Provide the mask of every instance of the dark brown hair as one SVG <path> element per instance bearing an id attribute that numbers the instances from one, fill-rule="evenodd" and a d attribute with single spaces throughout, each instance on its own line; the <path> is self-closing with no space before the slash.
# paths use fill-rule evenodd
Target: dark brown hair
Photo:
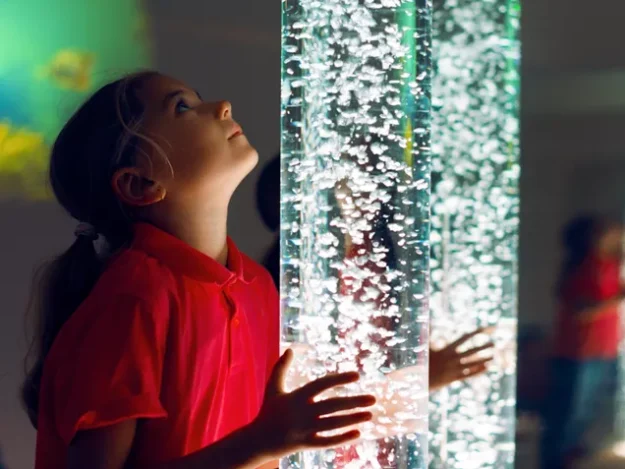
<path id="1" fill-rule="evenodd" d="M 134 166 L 140 153 L 145 153 L 146 145 L 156 144 L 141 132 L 145 108 L 137 92 L 157 72 L 147 71 L 128 76 L 105 85 L 88 99 L 69 120 L 59 134 L 52 148 L 49 170 L 49 178 L 54 194 L 61 205 L 75 220 L 93 225 L 96 233 L 104 238 L 108 252 L 114 252 L 131 240 L 132 215 L 115 196 L 111 183 L 114 172 L 121 168 Z M 103 267 L 103 256 L 98 254 L 92 236 L 77 236 L 74 242 L 65 252 L 42 268 L 36 277 L 39 290 L 32 293 L 30 309 L 36 314 L 37 325 L 26 360 L 27 374 L 22 390 L 22 399 L 32 424 L 37 427 L 40 387 L 45 360 L 59 331 L 73 313 L 89 294 L 99 277 Z"/>
<path id="2" fill-rule="evenodd" d="M 594 215 L 581 215 L 569 221 L 562 231 L 561 240 L 564 250 L 564 256 L 557 287 L 557 294 L 560 296 L 564 294 L 567 282 L 571 276 L 593 252 L 597 240 L 609 225 L 601 217 Z"/>

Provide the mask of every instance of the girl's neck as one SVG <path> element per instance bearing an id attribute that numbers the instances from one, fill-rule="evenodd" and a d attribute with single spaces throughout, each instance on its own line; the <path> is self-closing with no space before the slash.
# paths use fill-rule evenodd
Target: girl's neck
<path id="1" fill-rule="evenodd" d="M 174 236 L 223 265 L 227 264 L 228 253 L 227 240 L 227 207 L 220 209 L 204 210 L 200 212 L 179 209 L 170 211 L 159 216 L 151 217 L 154 224 Z"/>

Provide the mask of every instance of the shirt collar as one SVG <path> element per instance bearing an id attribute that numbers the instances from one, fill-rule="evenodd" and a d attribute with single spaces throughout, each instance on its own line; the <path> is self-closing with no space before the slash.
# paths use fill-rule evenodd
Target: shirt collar
<path id="1" fill-rule="evenodd" d="M 227 268 L 212 258 L 206 255 L 174 236 L 148 223 L 136 223 L 134 227 L 134 237 L 130 248 L 143 251 L 150 256 L 155 258 L 177 273 L 191 277 L 201 281 L 214 283 L 223 286 L 238 280 L 249 283 L 254 279 L 254 275 L 245 266 L 244 258 L 230 237 L 227 238 L 228 253 Z"/>

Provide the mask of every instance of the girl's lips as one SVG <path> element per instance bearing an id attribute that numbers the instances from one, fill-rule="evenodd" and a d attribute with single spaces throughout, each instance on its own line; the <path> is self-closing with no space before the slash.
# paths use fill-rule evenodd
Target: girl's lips
<path id="1" fill-rule="evenodd" d="M 237 125 L 236 124 L 233 128 L 228 140 L 230 140 L 239 136 L 243 135 L 243 132 L 241 127 Z"/>

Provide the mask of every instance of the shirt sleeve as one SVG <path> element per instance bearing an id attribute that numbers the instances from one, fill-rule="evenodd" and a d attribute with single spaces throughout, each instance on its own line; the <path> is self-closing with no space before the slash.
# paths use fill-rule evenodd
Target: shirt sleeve
<path id="1" fill-rule="evenodd" d="M 90 311 L 83 311 L 87 320 L 74 324 L 57 337 L 64 353 L 56 356 L 56 363 L 52 364 L 52 403 L 57 432 L 68 446 L 77 432 L 116 424 L 129 419 L 166 417 L 167 413 L 159 401 L 169 320 L 169 306 L 161 301 L 150 302 L 129 296 L 121 296 L 108 301 L 103 305 L 85 305 Z"/>
<path id="2" fill-rule="evenodd" d="M 619 262 L 610 260 L 600 263 L 597 267 L 597 272 L 595 290 L 598 300 L 608 300 L 614 298 L 619 294 L 621 289 L 620 272 L 620 266 Z"/>

